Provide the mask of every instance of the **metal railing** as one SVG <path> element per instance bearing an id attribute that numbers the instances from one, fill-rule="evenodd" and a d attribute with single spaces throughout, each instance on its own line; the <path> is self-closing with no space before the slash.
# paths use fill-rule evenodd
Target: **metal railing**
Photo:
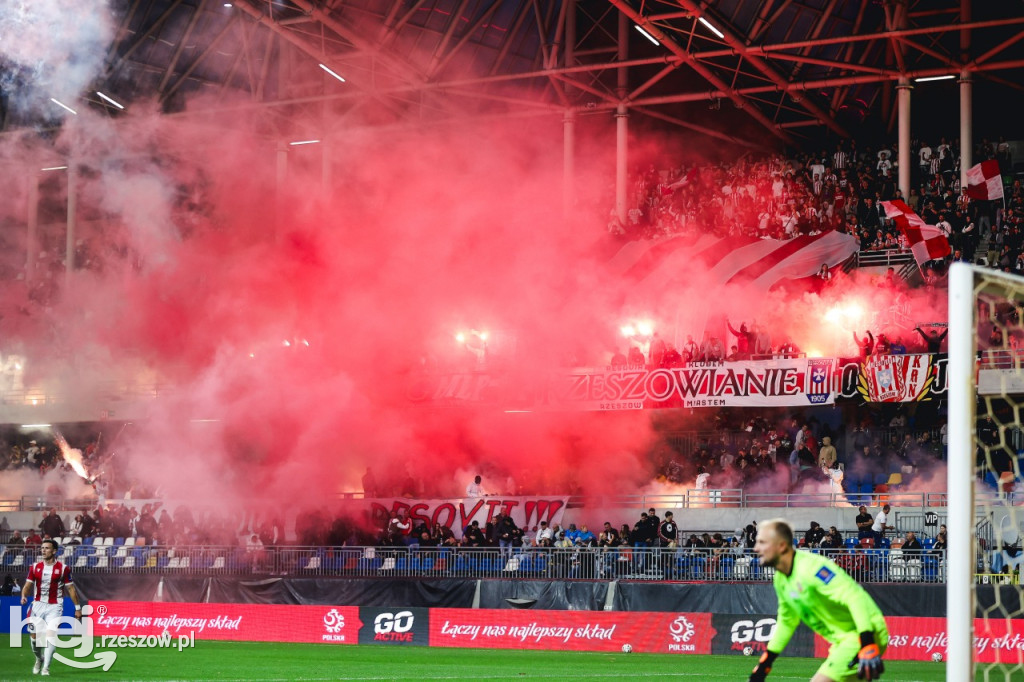
<path id="1" fill-rule="evenodd" d="M 860 251 L 856 253 L 856 267 L 887 267 L 907 264 L 909 262 L 914 262 L 913 254 L 910 250 L 896 249 L 884 249 L 886 250 L 866 251 Z"/>
<path id="2" fill-rule="evenodd" d="M 700 548 L 596 547 L 557 548 L 369 547 L 281 547 L 250 551 L 235 547 L 169 547 L 112 545 L 69 545 L 61 548 L 60 560 L 72 566 L 75 572 L 91 574 L 232 575 L 274 575 L 300 577 L 419 578 L 468 578 L 730 582 L 764 582 L 772 580 L 773 569 L 761 566 L 752 550 L 735 547 L 716 550 Z M 945 581 L 945 551 L 904 552 L 898 549 L 850 548 L 811 550 L 829 556 L 860 582 L 907 582 L 940 583 Z M 16 546 L 0 553 L 0 572 L 17 572 L 38 559 L 35 550 Z"/>
<path id="3" fill-rule="evenodd" d="M 621 507 L 645 511 L 651 507 L 672 509 L 703 508 L 738 508 L 761 507 L 788 508 L 854 507 L 860 506 L 877 507 L 885 503 L 904 508 L 930 508 L 947 506 L 947 494 L 943 492 L 911 492 L 896 490 L 885 492 L 860 493 L 849 491 L 842 493 L 750 493 L 738 488 L 725 489 L 689 490 L 676 494 L 631 494 L 596 496 L 570 496 L 567 507 L 574 509 Z M 55 508 L 60 512 L 66 512 L 96 509 L 99 503 L 96 499 L 37 495 L 18 498 L 0 499 L 0 512 L 39 511 Z M 1024 505 L 1024 492 L 1001 493 L 993 490 L 976 492 L 977 505 Z M 341 493 L 336 499 L 356 501 L 366 499 L 361 493 Z M 127 503 L 131 506 L 161 502 L 161 500 L 133 500 Z M 107 500 L 111 504 L 120 505 L 124 500 Z"/>

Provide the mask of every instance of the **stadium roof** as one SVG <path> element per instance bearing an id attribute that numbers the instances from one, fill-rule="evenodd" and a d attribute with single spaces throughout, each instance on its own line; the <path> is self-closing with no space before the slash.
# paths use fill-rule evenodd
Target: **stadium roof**
<path id="1" fill-rule="evenodd" d="M 953 81 L 916 84 L 914 97 L 919 113 L 945 102 L 955 118 L 958 75 L 970 71 L 978 101 L 1021 102 L 1024 89 L 1024 2 L 975 2 L 964 0 L 364 0 L 111 0 L 118 26 L 90 90 L 80 96 L 116 117 L 122 112 L 117 106 L 155 97 L 165 112 L 227 111 L 259 116 L 269 135 L 316 133 L 317 122 L 385 124 L 482 116 L 611 114 L 624 103 L 634 118 L 759 148 L 871 132 L 895 137 L 895 85 L 900 80 L 952 75 Z M 31 86 L 31 73 L 8 59 L 3 65 L 6 128 L 37 127 L 49 120 L 41 92 L 31 105 L 22 105 L 17 92 Z M 976 107 L 975 123 L 992 129 L 1002 112 L 1016 106 Z M 28 13 L 44 4 L 26 3 Z"/>

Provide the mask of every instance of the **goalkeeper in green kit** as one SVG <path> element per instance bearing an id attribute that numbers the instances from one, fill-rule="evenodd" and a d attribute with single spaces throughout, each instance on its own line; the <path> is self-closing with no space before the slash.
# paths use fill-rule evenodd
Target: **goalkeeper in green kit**
<path id="1" fill-rule="evenodd" d="M 827 658 L 810 682 L 842 682 L 853 679 L 878 680 L 884 671 L 882 657 L 888 644 L 888 632 L 882 612 L 865 590 L 834 562 L 822 556 L 794 549 L 792 528 L 782 519 L 763 521 L 758 531 L 755 548 L 762 566 L 775 568 L 774 585 L 779 604 L 776 628 L 765 652 L 751 674 L 748 682 L 764 682 L 776 658 L 787 645 L 801 620 L 831 644 Z"/>

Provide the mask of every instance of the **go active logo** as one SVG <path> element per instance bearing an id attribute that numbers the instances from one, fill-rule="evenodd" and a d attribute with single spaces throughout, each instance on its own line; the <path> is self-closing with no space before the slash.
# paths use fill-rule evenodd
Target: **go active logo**
<path id="1" fill-rule="evenodd" d="M 731 628 L 731 649 L 740 651 L 749 646 L 755 651 L 762 652 L 766 650 L 766 646 L 773 634 L 777 623 L 774 618 L 766 617 L 756 621 L 752 620 L 739 620 L 734 622 Z"/>
<path id="2" fill-rule="evenodd" d="M 364 624 L 360 631 L 359 643 L 411 645 L 427 645 L 429 630 L 427 625 L 428 613 L 426 609 L 420 608 L 388 609 L 363 607 L 360 611 L 360 619 Z"/>

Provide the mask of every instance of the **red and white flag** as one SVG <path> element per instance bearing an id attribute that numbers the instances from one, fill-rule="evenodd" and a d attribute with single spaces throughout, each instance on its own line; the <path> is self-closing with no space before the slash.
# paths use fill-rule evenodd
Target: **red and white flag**
<path id="1" fill-rule="evenodd" d="M 924 264 L 929 261 L 946 257 L 951 253 L 951 248 L 946 235 L 936 226 L 928 225 L 902 201 L 895 200 L 881 202 L 886 213 L 886 217 L 892 219 L 907 239 L 918 265 L 923 268 Z"/>
<path id="2" fill-rule="evenodd" d="M 966 174 L 968 184 L 966 192 L 970 198 L 978 200 L 1004 199 L 1004 191 L 1002 178 L 997 160 L 988 160 L 974 166 L 969 169 Z"/>

